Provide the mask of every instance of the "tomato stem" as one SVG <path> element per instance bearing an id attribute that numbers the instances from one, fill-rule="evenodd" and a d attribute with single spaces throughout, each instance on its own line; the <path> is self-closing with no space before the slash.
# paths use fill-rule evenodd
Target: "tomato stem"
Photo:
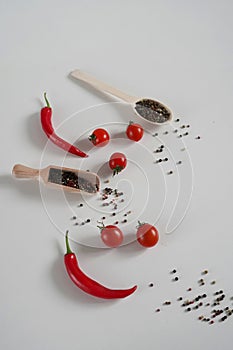
<path id="1" fill-rule="evenodd" d="M 96 136 L 93 132 L 93 134 L 92 134 L 87 138 L 91 141 L 95 141 L 96 140 Z"/>
<path id="2" fill-rule="evenodd" d="M 97 228 L 99 228 L 102 231 L 105 228 L 105 225 L 104 225 L 103 221 L 98 223 L 99 223 L 103 226 L 99 226 L 97 225 Z M 97 221 L 98 222 L 98 221 Z"/>
<path id="3" fill-rule="evenodd" d="M 113 176 L 114 176 L 120 172 L 125 168 L 121 166 L 116 166 L 113 170 Z"/>
<path id="4" fill-rule="evenodd" d="M 138 228 L 144 225 L 146 223 L 142 222 L 141 223 L 138 219 L 138 223 L 137 228 Z"/>

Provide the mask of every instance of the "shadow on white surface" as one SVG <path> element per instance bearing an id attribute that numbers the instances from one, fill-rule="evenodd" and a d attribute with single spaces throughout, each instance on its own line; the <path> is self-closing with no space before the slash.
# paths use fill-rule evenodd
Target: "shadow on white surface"
<path id="1" fill-rule="evenodd" d="M 40 191 L 39 184 L 37 181 L 29 180 L 17 180 L 12 177 L 12 175 L 8 174 L 10 175 L 0 175 L 0 186 L 2 186 L 5 188 L 10 190 L 15 189 L 20 192 L 23 196 L 27 196 L 29 198 L 36 198 L 40 199 Z"/>
<path id="2" fill-rule="evenodd" d="M 86 308 L 88 305 L 97 304 L 103 304 L 103 307 L 106 307 L 106 305 L 111 305 L 120 301 L 117 299 L 103 299 L 92 296 L 84 292 L 74 285 L 72 281 L 69 278 L 64 266 L 64 262 L 63 259 L 64 253 L 61 248 L 58 242 L 56 240 L 56 249 L 57 251 L 56 258 L 53 263 L 50 270 L 52 279 L 57 291 L 61 293 L 67 300 L 67 298 L 71 300 L 77 304 L 78 303 Z"/>
<path id="3" fill-rule="evenodd" d="M 40 118 L 40 114 L 37 112 L 28 116 L 26 126 L 28 130 L 27 134 L 30 142 L 31 143 L 37 147 L 42 152 L 45 145 L 47 141 L 47 138 L 43 132 L 41 125 Z"/>

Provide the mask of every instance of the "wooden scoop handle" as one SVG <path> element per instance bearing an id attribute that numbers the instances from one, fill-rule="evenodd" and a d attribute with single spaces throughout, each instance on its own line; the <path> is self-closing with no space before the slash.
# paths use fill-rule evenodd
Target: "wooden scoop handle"
<path id="1" fill-rule="evenodd" d="M 128 95 L 121 91 L 106 84 L 105 83 L 98 80 L 84 72 L 80 70 L 76 70 L 72 72 L 71 71 L 71 76 L 76 79 L 83 81 L 89 84 L 98 90 L 104 92 L 108 93 L 114 96 L 119 98 L 124 101 L 130 103 L 132 103 L 138 100 L 138 98 Z"/>
<path id="2" fill-rule="evenodd" d="M 20 164 L 18 164 L 14 166 L 12 170 L 12 175 L 13 175 L 18 178 L 37 178 L 39 175 L 39 171 L 38 169 L 34 169 Z"/>

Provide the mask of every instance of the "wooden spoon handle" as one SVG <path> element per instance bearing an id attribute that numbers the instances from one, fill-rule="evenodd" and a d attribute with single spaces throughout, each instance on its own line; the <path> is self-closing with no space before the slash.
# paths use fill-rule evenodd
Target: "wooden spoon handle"
<path id="1" fill-rule="evenodd" d="M 13 167 L 12 172 L 13 175 L 18 178 L 37 178 L 39 175 L 39 171 L 38 169 L 34 169 L 20 164 L 18 164 Z"/>
<path id="2" fill-rule="evenodd" d="M 98 90 L 104 92 L 108 93 L 114 96 L 119 98 L 124 101 L 130 103 L 132 103 L 138 100 L 138 98 L 129 95 L 125 93 L 102 82 L 79 70 L 74 70 L 76 71 L 71 72 L 71 76 L 75 78 L 76 79 L 83 81 L 89 84 Z"/>

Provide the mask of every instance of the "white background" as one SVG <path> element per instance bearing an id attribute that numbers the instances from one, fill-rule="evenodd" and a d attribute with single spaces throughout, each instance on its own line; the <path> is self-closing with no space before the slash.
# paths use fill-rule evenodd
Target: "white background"
<path id="1" fill-rule="evenodd" d="M 179 296 L 188 297 L 199 293 L 198 280 L 203 269 L 209 270 L 205 285 L 201 290 L 211 297 L 214 290 L 225 289 L 226 305 L 233 306 L 229 298 L 233 295 L 232 268 L 232 180 L 233 176 L 232 155 L 232 67 L 233 57 L 232 34 L 232 1 L 174 1 L 170 0 L 142 1 L 8 1 L 0 0 L 1 70 L 1 165 L 0 169 L 1 205 L 1 247 L 0 262 L 1 280 L 0 345 L 3 350 L 14 349 L 107 349 L 174 349 L 232 349 L 232 319 L 212 325 L 198 321 L 196 317 L 206 311 L 185 313 L 175 299 Z M 61 234 L 48 218 L 36 183 L 21 183 L 11 178 L 12 165 L 19 162 L 38 168 L 46 139 L 40 130 L 39 115 L 43 90 L 47 90 L 56 113 L 55 127 L 78 110 L 108 101 L 100 94 L 94 94 L 68 78 L 69 71 L 80 68 L 125 91 L 140 96 L 153 96 L 165 102 L 192 127 L 189 143 L 189 150 L 194 172 L 194 190 L 190 208 L 181 225 L 170 236 L 161 230 L 161 244 L 150 250 L 140 250 L 136 243 L 116 250 L 95 249 L 73 244 L 73 248 L 78 255 L 83 269 L 97 280 L 113 288 L 126 288 L 136 283 L 139 290 L 128 299 L 116 302 L 95 299 L 79 291 L 67 278 L 63 264 L 64 241 Z M 50 145 L 51 164 L 62 157 L 63 153 Z M 177 269 L 180 281 L 174 285 L 169 272 L 173 268 Z M 165 307 L 160 304 L 169 299 L 173 305 Z M 77 124 L 77 138 L 82 125 L 80 120 Z M 209 282 L 215 278 L 217 285 L 212 287 Z M 189 295 L 185 290 L 190 286 L 194 289 Z M 153 311 L 158 307 L 162 308 L 160 314 Z M 147 287 L 151 281 L 155 284 L 153 288 Z M 70 165 L 76 164 L 72 157 Z M 194 139 L 199 134 L 202 140 Z"/>

